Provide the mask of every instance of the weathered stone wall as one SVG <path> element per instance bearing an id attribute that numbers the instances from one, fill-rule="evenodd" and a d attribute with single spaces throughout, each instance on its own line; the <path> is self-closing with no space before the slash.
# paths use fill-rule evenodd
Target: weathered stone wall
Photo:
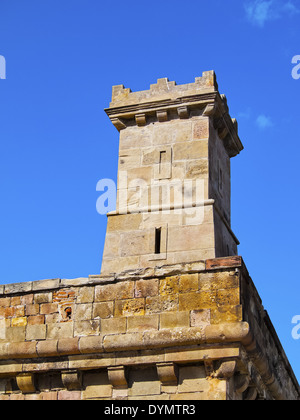
<path id="1" fill-rule="evenodd" d="M 296 381 L 276 335 L 265 317 L 255 322 L 253 313 L 263 313 L 263 309 L 254 291 L 250 310 L 248 297 L 252 286 L 241 259 L 239 257 L 143 270 L 112 277 L 92 276 L 87 279 L 65 280 L 54 280 L 1 286 L 0 307 L 0 399 L 167 399 L 241 399 L 253 396 L 266 399 L 281 398 L 297 398 L 299 394 Z M 271 365 L 268 370 L 268 358 L 273 350 L 277 366 Z M 256 351 L 265 345 L 265 339 L 269 344 L 265 352 Z M 244 376 L 249 379 L 245 387 Z"/>

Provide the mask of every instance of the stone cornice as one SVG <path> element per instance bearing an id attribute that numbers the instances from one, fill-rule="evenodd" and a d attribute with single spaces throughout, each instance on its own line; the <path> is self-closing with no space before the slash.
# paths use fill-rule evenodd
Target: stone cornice
<path id="1" fill-rule="evenodd" d="M 142 127 L 151 122 L 158 122 L 163 123 L 171 119 L 187 119 L 193 117 L 193 115 L 200 115 L 211 118 L 213 125 L 216 129 L 230 157 L 234 157 L 243 150 L 243 146 L 239 138 L 237 130 L 237 123 L 235 119 L 231 119 L 225 95 L 219 95 L 215 72 L 204 72 L 202 77 L 196 79 L 195 83 L 184 85 L 178 85 L 174 82 L 169 82 L 168 79 L 159 79 L 156 85 L 151 85 L 150 91 L 133 92 L 129 89 L 125 89 L 123 85 L 113 86 L 113 95 L 111 105 L 105 111 L 118 131 L 124 130 L 129 126 L 135 125 Z"/>
<path id="2" fill-rule="evenodd" d="M 146 268 L 126 271 L 118 273 L 113 273 L 109 275 L 91 275 L 87 278 L 67 279 L 53 279 L 0 285 L 0 297 L 6 297 L 21 294 L 50 291 L 72 287 L 93 286 L 113 283 L 121 281 L 145 279 L 156 277 L 156 278 L 181 274 L 191 274 L 203 271 L 216 269 L 220 268 L 220 263 L 223 268 L 240 267 L 244 264 L 241 256 L 227 257 L 223 259 L 205 260 L 186 263 L 156 266 L 155 268 Z"/>
<path id="3" fill-rule="evenodd" d="M 24 361 L 32 358 L 36 362 L 41 358 L 46 359 L 56 357 L 81 355 L 84 365 L 84 356 L 95 355 L 105 355 L 110 356 L 135 351 L 146 351 L 150 349 L 164 352 L 169 348 L 173 348 L 175 343 L 178 356 L 176 363 L 180 362 L 180 350 L 188 351 L 189 347 L 209 345 L 210 351 L 214 345 L 219 346 L 226 344 L 239 344 L 244 347 L 259 373 L 263 377 L 269 391 L 275 399 L 288 399 L 288 396 L 284 396 L 282 386 L 274 376 L 269 366 L 269 361 L 262 352 L 247 322 L 238 322 L 234 323 L 226 323 L 215 325 L 210 325 L 204 328 L 177 328 L 161 330 L 157 332 L 147 331 L 139 333 L 130 333 L 126 334 L 90 336 L 67 339 L 13 343 L 0 343 L 0 361 L 8 360 L 15 363 L 15 373 L 23 369 L 22 364 L 18 364 L 17 360 Z M 293 380 L 297 388 L 298 384 L 291 370 Z M 183 361 L 185 356 L 183 351 Z"/>
<path id="4" fill-rule="evenodd" d="M 179 346 L 188 346 L 204 344 L 239 342 L 249 342 L 249 325 L 244 322 L 238 322 L 236 323 L 227 323 L 215 325 L 210 325 L 205 328 L 180 328 L 166 329 L 158 331 L 149 331 L 124 334 L 89 336 L 65 339 L 41 341 L 20 342 L 18 343 L 4 342 L 0 343 L 0 360 L 27 359 L 45 357 L 55 357 L 88 354 L 135 351 L 151 349 L 163 349 L 168 347 Z"/>

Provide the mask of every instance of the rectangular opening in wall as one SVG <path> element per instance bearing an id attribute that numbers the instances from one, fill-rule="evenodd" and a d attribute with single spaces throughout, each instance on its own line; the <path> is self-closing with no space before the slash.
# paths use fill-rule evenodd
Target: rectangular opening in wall
<path id="1" fill-rule="evenodd" d="M 167 152 L 165 151 L 160 151 L 160 164 L 167 162 Z"/>
<path id="2" fill-rule="evenodd" d="M 153 226 L 153 228 L 152 232 L 150 236 L 150 241 L 149 248 L 153 251 L 150 251 L 149 257 L 149 261 L 167 260 L 167 253 L 168 231 L 168 225 L 166 224 L 161 225 L 163 226 L 157 227 Z"/>
<path id="3" fill-rule="evenodd" d="M 218 162 L 218 188 L 220 193 L 222 194 L 223 188 L 223 172 L 221 167 L 221 163 L 219 159 Z"/>
<path id="4" fill-rule="evenodd" d="M 156 228 L 155 231 L 155 253 L 156 255 L 161 253 L 161 228 Z"/>
<path id="5" fill-rule="evenodd" d="M 172 150 L 170 146 L 166 146 L 163 150 L 157 150 L 157 164 L 155 165 L 154 174 L 154 178 L 157 179 L 169 179 L 171 178 L 172 168 Z"/>

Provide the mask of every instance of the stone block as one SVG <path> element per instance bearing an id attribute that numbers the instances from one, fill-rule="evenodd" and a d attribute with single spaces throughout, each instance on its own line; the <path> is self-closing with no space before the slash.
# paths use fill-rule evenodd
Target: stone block
<path id="1" fill-rule="evenodd" d="M 157 363 L 156 366 L 159 379 L 164 386 L 164 388 L 162 391 L 166 392 L 168 391 L 171 393 L 175 391 L 175 388 L 177 391 L 178 373 L 178 366 L 176 365 L 172 362 L 164 362 L 162 363 Z M 177 386 L 172 389 L 171 385 L 175 385 Z"/>
<path id="2" fill-rule="evenodd" d="M 41 399 L 44 400 L 57 400 L 58 398 L 58 392 L 56 391 L 52 391 L 48 392 L 41 392 Z"/>
<path id="3" fill-rule="evenodd" d="M 203 118 L 193 124 L 193 139 L 195 140 L 204 139 L 208 139 L 209 135 L 209 118 Z"/>
<path id="4" fill-rule="evenodd" d="M 152 143 L 152 134 L 147 127 L 143 128 L 139 127 L 127 127 L 126 130 L 122 130 L 120 133 L 120 151 L 139 148 L 144 147 L 149 147 Z"/>
<path id="5" fill-rule="evenodd" d="M 35 295 L 31 294 L 26 294 L 21 296 L 21 304 L 26 305 L 34 304 L 33 303 L 33 296 Z"/>
<path id="6" fill-rule="evenodd" d="M 58 347 L 58 340 L 52 340 L 48 339 L 45 341 L 39 341 L 37 344 L 37 353 L 39 357 L 48 357 L 57 356 L 58 354 L 57 345 Z"/>
<path id="7" fill-rule="evenodd" d="M 118 215 L 108 216 L 108 220 L 107 231 L 110 233 L 118 232 L 133 231 L 139 230 L 142 222 L 142 214 L 127 214 L 125 215 Z"/>
<path id="8" fill-rule="evenodd" d="M 120 250 L 120 257 L 128 257 L 150 253 L 149 245 L 150 243 L 150 232 L 146 230 L 142 231 L 131 231 L 122 235 L 121 240 L 119 244 Z"/>
<path id="9" fill-rule="evenodd" d="M 11 358 L 32 358 L 37 356 L 36 347 L 36 342 L 34 341 L 32 342 L 20 342 L 10 343 L 9 346 L 9 353 Z"/>
<path id="10" fill-rule="evenodd" d="M 135 317 L 137 316 L 129 317 L 127 319 L 127 332 L 141 332 L 149 330 L 158 330 L 159 322 L 159 315 L 145 315 L 147 316 L 143 316 Z"/>
<path id="11" fill-rule="evenodd" d="M 114 273 L 120 273 L 128 269 L 128 267 L 138 267 L 139 265 L 140 257 L 138 256 L 133 256 L 129 257 L 125 257 L 116 259 L 115 257 L 110 259 L 106 258 L 103 258 L 102 266 L 101 271 L 103 273 L 109 273 L 110 275 Z"/>
<path id="12" fill-rule="evenodd" d="M 177 346 L 182 346 L 194 344 L 199 344 L 199 342 L 203 341 L 204 333 L 201 329 L 197 328 L 175 328 L 171 329 L 163 329 L 158 331 L 145 331 L 143 335 L 143 346 L 151 348 L 164 348 L 173 346 L 175 342 Z"/>
<path id="13" fill-rule="evenodd" d="M 108 335 L 108 334 L 104 337 L 103 344 L 104 348 L 106 352 L 117 352 L 126 350 L 127 351 L 139 349 L 144 346 L 143 339 L 143 333 L 130 333 L 124 334 L 124 333 Z"/>
<path id="14" fill-rule="evenodd" d="M 187 310 L 186 312 L 176 312 L 164 313 L 160 314 L 160 329 L 168 329 L 184 327 L 190 327 L 190 314 Z"/>
<path id="15" fill-rule="evenodd" d="M 114 389 L 124 389 L 128 388 L 128 385 L 126 375 L 126 370 L 124 366 L 115 366 L 113 367 L 109 367 L 108 370 L 108 378 Z"/>
<path id="16" fill-rule="evenodd" d="M 53 324 L 48 324 L 47 327 L 47 339 L 52 340 L 54 340 L 64 338 L 72 338 L 73 336 L 74 323 L 72 322 L 63 322 L 65 323 Z"/>
<path id="17" fill-rule="evenodd" d="M 94 319 L 96 320 L 91 319 L 93 320 L 86 320 L 75 322 L 74 329 L 74 336 L 77 337 L 91 335 L 96 335 L 100 333 L 101 322 L 100 319 Z"/>
<path id="18" fill-rule="evenodd" d="M 109 382 L 108 376 L 107 372 L 100 372 L 98 373 L 88 373 L 84 375 L 83 381 L 84 391 L 82 391 L 82 399 L 87 400 L 87 399 L 108 398 L 112 398 L 112 386 Z"/>
<path id="19" fill-rule="evenodd" d="M 181 293 L 185 293 L 194 291 L 198 291 L 199 287 L 198 273 L 194 274 L 180 275 L 179 286 L 179 292 Z"/>
<path id="20" fill-rule="evenodd" d="M 194 141 L 186 143 L 180 143 L 174 144 L 173 148 L 174 160 L 189 160 L 194 159 L 207 158 L 208 154 L 208 141 L 202 140 L 198 141 Z"/>
<path id="21" fill-rule="evenodd" d="M 14 308 L 12 307 L 0 307 L 0 318 L 8 318 L 13 316 L 14 314 Z"/>
<path id="22" fill-rule="evenodd" d="M 213 273 L 207 272 L 209 273 L 199 273 L 199 280 L 200 290 L 209 290 L 230 289 L 239 287 L 239 275 L 234 272 L 230 271 L 222 271 L 224 272 Z"/>
<path id="23" fill-rule="evenodd" d="M 48 279 L 50 280 L 46 280 L 36 281 L 32 282 L 32 290 L 34 291 L 38 290 L 42 290 L 57 289 L 60 285 L 60 279 Z"/>
<path id="24" fill-rule="evenodd" d="M 27 317 L 19 317 L 17 318 L 12 318 L 11 321 L 11 327 L 23 327 L 27 325 Z"/>
<path id="25" fill-rule="evenodd" d="M 128 396 L 131 397 L 143 396 L 147 396 L 154 395 L 152 396 L 160 395 L 161 391 L 161 383 L 158 378 L 157 372 L 155 368 L 146 368 L 148 369 L 131 370 L 129 373 L 128 384 L 129 382 Z"/>
<path id="26" fill-rule="evenodd" d="M 32 315 L 34 316 L 29 316 L 27 317 L 27 321 L 28 325 L 40 325 L 45 323 L 45 315 Z"/>
<path id="27" fill-rule="evenodd" d="M 101 333 L 104 335 L 117 334 L 121 334 L 126 332 L 127 323 L 126 322 L 126 318 L 112 318 L 110 319 L 105 319 L 101 320 Z"/>
<path id="28" fill-rule="evenodd" d="M 146 315 L 145 314 L 145 299 L 141 298 L 134 298 L 136 299 L 123 300 L 119 300 L 115 302 L 115 311 L 114 313 L 115 317 L 138 316 Z"/>
<path id="29" fill-rule="evenodd" d="M 67 391 L 63 390 L 58 392 L 58 400 L 81 400 L 81 391 Z"/>
<path id="30" fill-rule="evenodd" d="M 12 342 L 21 342 L 25 340 L 25 326 L 18 326 L 16 327 L 10 327 L 6 328 L 6 337 L 7 341 Z"/>
<path id="31" fill-rule="evenodd" d="M 216 292 L 213 291 L 211 292 L 188 293 L 179 295 L 179 311 L 195 310 L 202 309 L 209 309 L 215 307 L 216 307 Z"/>
<path id="32" fill-rule="evenodd" d="M 52 301 L 52 292 L 47 292 L 43 293 L 36 293 L 34 296 L 34 303 L 37 304 L 51 303 Z"/>
<path id="33" fill-rule="evenodd" d="M 129 185 L 134 181 L 138 179 L 138 180 L 142 180 L 149 184 L 150 186 L 151 181 L 153 178 L 153 166 L 149 165 L 151 166 L 146 166 L 134 168 L 127 171 L 128 181 L 128 185 Z"/>
<path id="34" fill-rule="evenodd" d="M 46 338 L 46 325 L 28 325 L 26 329 L 26 340 L 30 341 L 31 340 L 45 340 Z"/>
<path id="35" fill-rule="evenodd" d="M 0 319 L 0 340 L 6 340 L 6 329 L 10 327 L 10 320 L 8 319 Z"/>
<path id="36" fill-rule="evenodd" d="M 58 307 L 57 303 L 45 303 L 40 305 L 40 314 L 50 314 L 58 312 Z"/>
<path id="37" fill-rule="evenodd" d="M 157 147 L 153 147 L 155 148 L 151 148 L 143 149 L 142 154 L 142 165 L 146 166 L 151 165 L 155 165 L 159 164 L 159 160 L 160 156 L 159 155 L 159 151 Z"/>
<path id="38" fill-rule="evenodd" d="M 103 351 L 103 345 L 102 343 L 103 337 L 98 335 L 98 336 L 81 337 L 79 340 L 79 348 L 81 353 L 83 354 L 88 353 L 92 354 L 94 353 L 98 353 Z"/>
<path id="39" fill-rule="evenodd" d="M 141 155 L 140 157 L 141 152 L 140 149 L 129 149 L 127 150 L 125 149 L 119 152 L 119 171 L 126 171 L 129 169 L 136 168 L 141 166 Z M 146 166 L 150 163 L 145 163 Z"/>
<path id="40" fill-rule="evenodd" d="M 201 250 L 201 256 L 203 256 L 202 250 L 208 250 L 213 249 L 215 245 L 214 240 L 214 226 L 211 222 L 210 224 L 206 224 L 192 225 L 180 227 L 174 227 L 170 226 L 168 230 L 168 252 L 177 252 L 181 251 L 184 252 L 196 250 Z"/>
<path id="41" fill-rule="evenodd" d="M 240 304 L 240 289 L 238 288 L 231 288 L 229 289 L 217 290 L 216 293 L 216 301 L 218 306 L 224 306 L 233 305 L 235 306 Z"/>
<path id="42" fill-rule="evenodd" d="M 120 252 L 120 238 L 119 234 L 111 233 L 108 232 L 106 236 L 105 245 L 103 254 L 103 258 L 106 259 L 111 258 L 111 259 L 115 258 L 115 259 L 119 256 Z"/>
<path id="43" fill-rule="evenodd" d="M 12 302 L 11 305 L 13 308 L 13 312 L 15 317 L 21 317 L 25 315 L 25 306 L 23 305 L 19 305 L 17 304 L 15 305 L 14 306 Z M 21 297 L 16 297 L 18 298 L 12 298 L 11 301 L 15 300 L 19 301 L 20 300 L 19 298 Z"/>
<path id="44" fill-rule="evenodd" d="M 73 355 L 80 354 L 79 345 L 79 338 L 63 338 L 58 340 L 58 346 L 57 348 L 59 355 Z"/>
<path id="45" fill-rule="evenodd" d="M 0 307 L 9 307 L 11 303 L 9 302 L 11 302 L 11 298 L 9 297 L 5 297 L 7 298 L 0 298 Z"/>
<path id="46" fill-rule="evenodd" d="M 104 302 L 100 303 L 94 303 L 93 306 L 93 311 L 92 318 L 94 319 L 98 318 L 103 319 L 105 319 L 113 317 L 114 309 L 114 302 Z"/>
<path id="47" fill-rule="evenodd" d="M 94 301 L 94 287 L 80 287 L 78 291 L 77 300 L 76 302 L 80 304 L 91 303 Z"/>
<path id="48" fill-rule="evenodd" d="M 100 302 L 120 300 L 134 298 L 134 282 L 128 281 L 126 282 L 122 282 L 114 284 L 105 285 L 97 286 L 95 288 L 95 302 Z"/>
<path id="49" fill-rule="evenodd" d="M 38 315 L 39 313 L 39 304 L 27 304 L 25 309 L 25 313 L 27 316 L 34 315 Z"/>
<path id="50" fill-rule="evenodd" d="M 206 374 L 204 366 L 190 366 L 186 367 L 180 367 L 179 372 L 178 393 L 184 393 L 203 392 L 207 392 L 209 388 L 209 382 L 206 378 Z"/>
<path id="51" fill-rule="evenodd" d="M 242 305 L 224 305 L 222 306 L 211 310 L 211 323 L 214 324 L 233 322 L 238 322 L 243 320 L 243 316 Z"/>
<path id="52" fill-rule="evenodd" d="M 25 282 L 23 283 L 19 283 L 9 284 L 5 285 L 4 289 L 4 293 L 7 294 L 14 294 L 18 293 L 22 294 L 28 292 L 30 292 L 32 289 L 32 283 L 34 282 Z"/>
<path id="53" fill-rule="evenodd" d="M 163 296 L 173 295 L 178 293 L 179 291 L 179 280 L 180 276 L 176 276 L 172 277 L 168 277 L 164 279 L 160 280 L 159 291 L 160 295 Z"/>
<path id="54" fill-rule="evenodd" d="M 208 169 L 209 171 L 208 163 L 208 159 L 206 158 L 201 158 L 203 159 L 194 160 L 187 163 L 185 178 L 188 179 L 193 179 L 204 178 L 208 178 Z"/>
<path id="55" fill-rule="evenodd" d="M 170 295 L 172 294 L 165 296 L 159 296 L 146 298 L 146 314 L 151 314 L 164 312 L 171 311 L 177 311 L 178 309 L 178 295 Z"/>
<path id="56" fill-rule="evenodd" d="M 77 370 L 66 370 L 68 371 L 63 371 L 61 374 L 61 379 L 63 384 L 65 388 L 70 391 L 81 390 L 82 386 L 82 372 Z"/>
<path id="57" fill-rule="evenodd" d="M 30 393 L 34 393 L 36 390 L 34 382 L 34 375 L 29 373 L 24 373 L 26 374 L 21 374 L 16 377 L 17 384 L 19 388 L 22 392 L 23 394 Z"/>
<path id="58" fill-rule="evenodd" d="M 159 287 L 159 280 L 155 279 L 151 279 L 147 280 L 140 280 L 136 281 L 135 294 L 136 298 L 144 298 L 158 295 Z"/>
<path id="59" fill-rule="evenodd" d="M 87 320 L 91 320 L 92 316 L 92 303 L 88 303 L 84 304 L 78 304 L 76 305 L 75 314 L 75 320 L 78 321 Z"/>
<path id="60" fill-rule="evenodd" d="M 238 256 L 230 256 L 232 257 L 219 258 L 206 260 L 206 269 L 208 270 L 221 268 L 228 267 L 241 267 L 242 265 L 242 257 Z"/>
<path id="61" fill-rule="evenodd" d="M 204 309 L 202 310 L 195 310 L 191 311 L 191 327 L 202 327 L 204 328 L 211 323 L 211 310 L 209 309 Z"/>

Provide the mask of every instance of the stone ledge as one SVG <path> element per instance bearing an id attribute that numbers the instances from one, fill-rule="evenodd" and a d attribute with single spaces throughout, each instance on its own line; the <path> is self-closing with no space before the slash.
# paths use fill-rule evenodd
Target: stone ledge
<path id="1" fill-rule="evenodd" d="M 243 263 L 243 260 L 241 256 L 231 256 L 233 257 L 228 257 L 212 259 L 206 260 L 206 270 L 210 270 L 226 268 L 238 268 L 242 267 Z"/>
<path id="2" fill-rule="evenodd" d="M 59 289 L 69 287 L 73 287 L 90 286 L 102 284 L 115 281 L 115 277 L 102 277 L 98 275 L 92 275 L 87 278 L 65 279 L 55 279 L 43 280 L 28 282 L 15 283 L 3 285 L 0 286 L 0 296 L 4 296 L 18 294 L 22 294 L 36 292 L 40 292 Z"/>
<path id="3" fill-rule="evenodd" d="M 144 268 L 126 271 L 119 273 L 112 273 L 108 275 L 91 275 L 87 278 L 65 279 L 53 279 L 11 284 L 0 285 L 0 297 L 4 297 L 10 295 L 36 292 L 40 292 L 48 290 L 55 290 L 68 287 L 93 286 L 114 283 L 123 281 L 155 278 L 159 278 L 167 276 L 173 276 L 183 274 L 188 274 L 199 273 L 205 271 L 226 268 L 239 268 L 245 265 L 241 256 L 234 256 L 228 257 L 197 261 L 188 263 L 182 263 L 174 265 L 164 265 L 153 268 Z"/>
<path id="4" fill-rule="evenodd" d="M 22 359 L 42 357 L 49 357 L 85 354 L 91 354 L 116 352 L 123 352 L 135 350 L 151 349 L 155 349 L 177 346 L 197 345 L 211 343 L 244 342 L 248 343 L 249 331 L 249 327 L 248 323 L 242 322 L 236 323 L 227 323 L 216 325 L 210 325 L 204 328 L 175 328 L 156 331 L 147 331 L 143 332 L 109 335 L 92 336 L 76 338 L 54 340 L 13 343 L 0 343 L 0 360 L 15 359 Z"/>

